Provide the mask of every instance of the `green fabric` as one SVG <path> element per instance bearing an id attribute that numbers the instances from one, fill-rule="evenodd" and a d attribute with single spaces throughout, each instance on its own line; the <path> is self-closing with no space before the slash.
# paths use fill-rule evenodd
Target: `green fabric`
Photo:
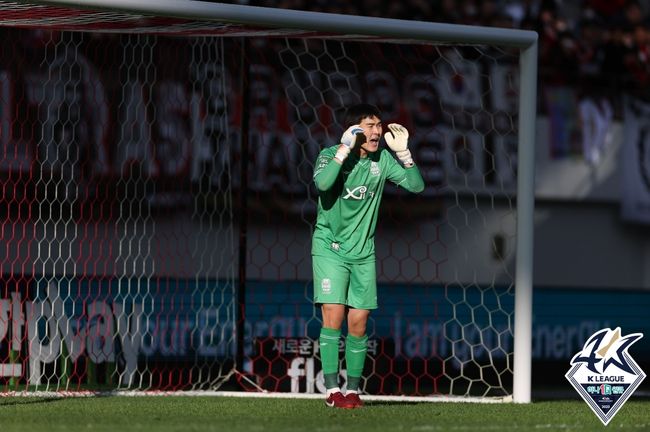
<path id="1" fill-rule="evenodd" d="M 416 165 L 404 169 L 405 175 L 405 185 L 399 184 L 398 185 L 412 192 L 420 192 L 424 190 L 424 181 L 420 172 Z"/>
<path id="2" fill-rule="evenodd" d="M 347 263 L 337 258 L 314 255 L 312 261 L 314 288 L 314 304 L 344 304 L 354 308 L 368 310 L 377 309 L 376 263 L 374 261 L 358 263 Z"/>
<path id="3" fill-rule="evenodd" d="M 349 334 L 346 338 L 345 353 L 347 376 L 347 390 L 358 390 L 361 375 L 363 371 L 367 350 L 367 344 L 368 338 L 366 334 L 362 337 L 357 337 Z"/>
<path id="4" fill-rule="evenodd" d="M 320 191 L 327 191 L 333 186 L 341 170 L 342 165 L 338 162 L 333 160 L 338 145 L 334 147 L 334 152 L 331 156 L 331 159 L 324 157 L 318 157 L 315 167 L 314 179 L 316 187 Z"/>
<path id="5" fill-rule="evenodd" d="M 339 342 L 342 330 L 322 327 L 320 332 L 319 345 L 323 373 L 325 376 L 329 374 L 334 374 L 335 378 L 337 378 L 339 369 Z M 337 387 L 335 385 L 331 387 Z"/>
<path id="6" fill-rule="evenodd" d="M 338 372 L 335 373 L 325 374 L 324 375 L 324 381 L 326 389 L 330 389 L 335 388 L 339 386 L 338 381 Z"/>
<path id="7" fill-rule="evenodd" d="M 317 220 L 312 243 L 312 255 L 334 256 L 349 262 L 361 262 L 374 259 L 375 246 L 374 238 L 380 203 L 386 179 L 411 192 L 422 192 L 424 185 L 419 169 L 415 166 L 406 169 L 400 165 L 389 151 L 383 148 L 362 158 L 355 154 L 351 154 L 342 165 L 333 160 L 338 146 L 332 146 L 321 151 L 315 164 L 314 181 L 319 191 Z"/>
<path id="8" fill-rule="evenodd" d="M 346 390 L 349 391 L 354 391 L 358 392 L 359 390 L 360 383 L 361 379 L 361 377 L 354 377 L 348 376 L 347 379 Z"/>

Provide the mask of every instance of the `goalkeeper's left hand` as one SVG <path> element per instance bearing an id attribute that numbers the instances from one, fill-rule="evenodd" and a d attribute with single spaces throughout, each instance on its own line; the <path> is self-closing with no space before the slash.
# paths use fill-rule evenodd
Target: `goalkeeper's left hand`
<path id="1" fill-rule="evenodd" d="M 393 123 L 388 125 L 389 131 L 384 134 L 384 137 L 390 149 L 394 151 L 399 159 L 406 168 L 414 165 L 414 163 L 411 154 L 408 148 L 408 140 L 409 134 L 406 128 L 399 124 Z"/>

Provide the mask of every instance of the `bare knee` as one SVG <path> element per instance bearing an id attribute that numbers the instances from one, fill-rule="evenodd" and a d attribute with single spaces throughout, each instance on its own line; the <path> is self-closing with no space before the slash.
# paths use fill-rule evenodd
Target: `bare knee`
<path id="1" fill-rule="evenodd" d="M 366 333 L 367 327 L 367 323 L 370 311 L 361 309 L 350 309 L 348 313 L 348 333 L 352 335 L 358 337 L 363 337 Z"/>
<path id="2" fill-rule="evenodd" d="M 321 308 L 322 314 L 323 323 L 323 327 L 335 329 L 340 329 L 345 318 L 345 305 L 339 304 L 323 304 Z"/>

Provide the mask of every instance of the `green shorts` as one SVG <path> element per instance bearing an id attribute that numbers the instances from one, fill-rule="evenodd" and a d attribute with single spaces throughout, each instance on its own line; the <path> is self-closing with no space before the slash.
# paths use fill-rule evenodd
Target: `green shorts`
<path id="1" fill-rule="evenodd" d="M 376 261 L 360 263 L 347 263 L 331 257 L 319 256 L 312 256 L 313 264 L 314 292 L 314 304 L 343 304 L 356 309 L 377 309 Z"/>

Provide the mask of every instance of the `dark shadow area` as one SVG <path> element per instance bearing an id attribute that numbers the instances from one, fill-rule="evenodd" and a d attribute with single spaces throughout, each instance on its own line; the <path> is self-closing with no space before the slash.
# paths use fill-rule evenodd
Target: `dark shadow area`
<path id="1" fill-rule="evenodd" d="M 43 398 L 27 396 L 25 397 L 12 397 L 5 399 L 0 397 L 0 409 L 4 407 L 20 405 L 45 404 L 47 403 L 58 402 L 63 400 L 66 398 L 58 397 L 49 397 Z"/>

